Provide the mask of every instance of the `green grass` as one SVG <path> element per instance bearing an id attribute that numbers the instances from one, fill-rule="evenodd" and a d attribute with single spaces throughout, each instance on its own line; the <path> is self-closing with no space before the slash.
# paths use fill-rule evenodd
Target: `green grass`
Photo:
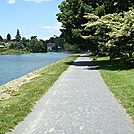
<path id="1" fill-rule="evenodd" d="M 117 61 L 113 63 L 110 62 L 108 57 L 100 57 L 102 58 L 98 58 L 95 62 L 94 60 L 93 62 L 97 67 L 100 71 L 102 76 L 103 77 L 105 82 L 109 88 L 114 94 L 115 96 L 126 110 L 129 115 L 131 116 L 133 121 L 134 121 L 134 68 L 128 68 L 127 65 L 124 64 L 120 65 L 116 63 L 119 61 Z"/>
<path id="2" fill-rule="evenodd" d="M 8 51 L 0 52 L 0 55 L 6 55 L 19 54 L 24 54 L 31 53 L 29 51 L 25 51 L 15 50 L 6 50 Z"/>
<path id="3" fill-rule="evenodd" d="M 23 120 L 26 115 L 30 112 L 34 105 L 47 91 L 54 83 L 59 77 L 68 67 L 69 65 L 65 63 L 69 62 L 73 62 L 78 56 L 79 55 L 74 55 L 72 56 L 55 63 L 48 66 L 42 69 L 38 72 L 41 75 L 38 77 L 34 78 L 28 83 L 23 84 L 19 89 L 18 91 L 12 91 L 11 94 L 11 98 L 6 100 L 1 100 L 0 103 L 0 134 L 3 134 L 9 131 L 15 127 L 19 122 Z M 8 90 L 7 92 L 9 92 Z"/>

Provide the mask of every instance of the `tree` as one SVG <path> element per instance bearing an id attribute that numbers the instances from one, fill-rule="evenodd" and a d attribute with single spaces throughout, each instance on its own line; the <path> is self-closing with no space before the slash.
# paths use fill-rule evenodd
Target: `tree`
<path id="1" fill-rule="evenodd" d="M 34 46 L 34 51 L 32 52 L 45 52 L 45 48 L 44 44 L 40 41 L 37 41 Z"/>
<path id="2" fill-rule="evenodd" d="M 2 36 L 0 36 L 0 42 L 4 41 L 3 40 Z"/>
<path id="3" fill-rule="evenodd" d="M 27 46 L 28 50 L 32 52 L 34 52 L 34 46 L 38 40 L 36 39 L 38 38 L 32 38 L 29 42 Z"/>
<path id="4" fill-rule="evenodd" d="M 134 61 L 133 55 L 134 49 L 134 38 L 133 40 L 134 34 L 134 9 L 131 10 L 126 12 L 120 13 L 109 14 L 101 17 L 101 18 L 98 17 L 93 14 L 89 14 L 86 16 L 90 21 L 84 25 L 86 30 L 93 31 L 87 36 L 83 36 L 83 38 L 87 39 L 96 40 L 96 44 L 103 44 L 103 46 L 105 46 L 110 50 L 108 51 L 107 51 L 109 55 L 111 60 L 118 57 L 126 61 L 130 61 L 130 62 Z"/>
<path id="5" fill-rule="evenodd" d="M 112 27 L 112 32 L 109 33 L 109 35 L 111 38 L 111 39 L 107 44 L 111 46 L 112 50 L 113 49 L 115 50 L 113 51 L 112 52 L 112 56 L 116 56 L 114 55 L 114 51 L 115 51 L 118 53 L 116 54 L 120 53 L 119 57 L 123 58 L 123 59 L 131 61 L 129 62 L 133 61 L 134 62 L 133 54 L 134 50 L 134 37 L 133 39 L 134 35 L 134 9 L 132 9 L 132 10 L 118 14 L 113 14 L 113 17 L 116 17 L 118 20 L 116 25 L 114 25 L 111 23 L 110 27 Z M 109 19 L 109 16 L 107 16 L 103 19 Z M 111 22 L 114 20 L 111 20 L 113 19 L 109 20 Z"/>
<path id="6" fill-rule="evenodd" d="M 86 41 L 81 38 L 81 35 L 87 35 L 89 34 L 88 31 L 84 31 L 82 25 L 88 22 L 87 18 L 84 18 L 83 16 L 88 13 L 92 13 L 100 17 L 110 13 L 116 13 L 114 12 L 120 13 L 118 12 L 128 11 L 130 7 L 134 5 L 134 1 L 132 0 L 110 0 L 64 0 L 59 6 L 60 12 L 61 13 L 57 14 L 58 18 L 57 17 L 58 21 L 62 23 L 62 30 L 61 28 L 62 36 L 66 39 L 64 40 L 70 44 L 77 45 L 83 50 L 85 50 L 91 48 L 91 44 L 93 44 L 97 41 L 89 40 Z"/>
<path id="7" fill-rule="evenodd" d="M 104 55 L 104 51 L 108 49 L 106 48 L 105 44 L 110 38 L 108 34 L 107 33 L 111 31 L 111 28 L 107 27 L 106 24 L 107 22 L 106 21 L 102 21 L 100 17 L 93 14 L 89 14 L 85 16 L 89 21 L 87 21 L 89 22 L 83 25 L 84 27 L 85 25 L 85 29 L 84 29 L 88 34 L 88 35 L 82 37 L 85 39 L 86 39 L 91 42 L 90 49 L 94 55 Z"/>
<path id="8" fill-rule="evenodd" d="M 59 6 L 60 12 L 61 13 L 57 14 L 58 18 L 58 21 L 62 23 L 62 30 L 61 28 L 62 35 L 65 39 L 65 42 L 69 42 L 68 43 L 73 45 L 77 44 L 78 45 L 83 49 L 87 49 L 85 45 L 85 40 L 81 38 L 81 33 L 84 32 L 82 27 L 81 24 L 83 24 L 87 22 L 87 19 L 83 17 L 86 13 L 92 12 L 92 8 L 85 3 L 81 0 L 67 0 L 63 1 Z"/>
<path id="9" fill-rule="evenodd" d="M 31 36 L 31 41 L 33 39 L 37 39 L 37 36 Z"/>
<path id="10" fill-rule="evenodd" d="M 17 28 L 17 33 L 15 37 L 16 38 L 16 42 L 18 42 L 18 44 L 21 40 L 21 36 L 19 30 Z"/>
<path id="11" fill-rule="evenodd" d="M 7 37 L 7 41 L 11 41 L 11 36 L 8 32 Z"/>
<path id="12" fill-rule="evenodd" d="M 46 41 L 45 41 L 41 39 L 39 40 L 42 42 L 45 49 L 45 52 L 47 52 L 47 46 Z"/>
<path id="13" fill-rule="evenodd" d="M 16 49 L 18 47 L 17 44 L 13 43 L 11 43 L 11 46 L 10 44 L 9 49 Z"/>
<path id="14" fill-rule="evenodd" d="M 77 52 L 78 50 L 77 46 L 69 44 L 70 43 L 65 43 L 64 45 L 65 51 L 70 52 Z"/>
<path id="15" fill-rule="evenodd" d="M 17 45 L 18 45 L 18 49 L 22 49 L 22 45 L 20 41 L 21 41 L 21 36 L 19 30 L 17 28 L 17 33 L 15 37 Z"/>
<path id="16" fill-rule="evenodd" d="M 64 38 L 64 37 L 59 36 L 59 37 L 54 35 L 54 37 L 50 37 L 50 39 L 45 41 L 46 46 L 48 42 L 49 43 L 54 43 L 55 45 L 56 46 L 52 49 L 58 51 L 59 50 L 63 50 L 65 41 Z"/>
<path id="17" fill-rule="evenodd" d="M 21 42 L 25 49 L 25 47 L 26 47 L 28 42 L 26 38 L 24 37 L 23 36 Z"/>
<path id="18" fill-rule="evenodd" d="M 102 16 L 108 14 L 115 13 L 119 13 L 124 11 L 128 11 L 130 6 L 131 8 L 134 4 L 134 1 L 132 0 L 83 0 L 84 2 L 91 6 L 94 10 L 94 14 L 100 16 Z"/>
<path id="19" fill-rule="evenodd" d="M 31 39 L 27 45 L 27 49 L 31 51 L 32 52 L 45 52 L 46 51 L 45 46 L 42 42 L 43 41 L 38 41 L 37 36 L 32 36 Z"/>

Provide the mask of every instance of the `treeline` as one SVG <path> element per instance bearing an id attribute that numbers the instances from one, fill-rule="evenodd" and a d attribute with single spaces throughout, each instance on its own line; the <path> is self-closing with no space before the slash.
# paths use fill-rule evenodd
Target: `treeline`
<path id="1" fill-rule="evenodd" d="M 31 36 L 30 39 L 26 39 L 25 37 L 21 37 L 20 31 L 17 28 L 17 32 L 15 38 L 16 39 L 12 39 L 10 33 L 7 34 L 7 38 L 5 39 L 2 38 L 2 36 L 0 36 L 0 45 L 2 45 L 9 49 L 13 49 L 18 50 L 28 51 L 36 53 L 41 52 L 47 52 L 47 43 L 54 43 L 55 45 L 55 47 L 51 50 L 54 51 L 60 51 L 64 49 L 64 45 L 63 47 L 64 42 L 64 38 L 62 37 L 58 37 L 54 35 L 54 37 L 49 38 L 51 39 L 45 40 L 41 40 L 43 39 L 38 40 L 37 37 L 38 36 Z"/>
<path id="2" fill-rule="evenodd" d="M 58 21 L 62 23 L 62 30 L 61 28 L 62 35 L 65 39 L 68 45 L 72 46 L 73 49 L 82 52 L 80 51 L 84 51 L 91 50 L 94 55 L 99 56 L 109 55 L 111 60 L 118 58 L 122 60 L 120 61 L 132 63 L 134 62 L 134 7 L 133 9 L 134 1 L 132 0 L 121 0 L 123 1 L 117 0 L 65 0 L 59 5 L 60 13 L 57 14 L 58 20 Z"/>

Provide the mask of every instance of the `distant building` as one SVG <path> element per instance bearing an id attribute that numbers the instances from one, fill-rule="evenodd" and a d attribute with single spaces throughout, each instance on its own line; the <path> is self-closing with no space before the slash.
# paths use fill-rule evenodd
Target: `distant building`
<path id="1" fill-rule="evenodd" d="M 0 49 L 4 48 L 4 46 L 2 45 L 0 45 Z"/>
<path id="2" fill-rule="evenodd" d="M 53 50 L 53 48 L 54 48 L 56 44 L 54 43 L 47 43 L 47 50 Z"/>
<path id="3" fill-rule="evenodd" d="M 9 47 L 11 43 L 9 42 L 3 44 L 8 47 Z"/>

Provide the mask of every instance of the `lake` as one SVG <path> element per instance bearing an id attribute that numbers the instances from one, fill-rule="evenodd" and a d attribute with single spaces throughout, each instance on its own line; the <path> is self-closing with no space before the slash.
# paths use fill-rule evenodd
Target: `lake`
<path id="1" fill-rule="evenodd" d="M 47 52 L 49 53 L 34 53 L 30 54 L 16 55 L 0 55 L 0 85 L 2 85 L 10 81 L 20 77 L 34 71 L 44 67 L 55 62 L 65 58 L 72 55 L 73 54 L 63 53 Z"/>

